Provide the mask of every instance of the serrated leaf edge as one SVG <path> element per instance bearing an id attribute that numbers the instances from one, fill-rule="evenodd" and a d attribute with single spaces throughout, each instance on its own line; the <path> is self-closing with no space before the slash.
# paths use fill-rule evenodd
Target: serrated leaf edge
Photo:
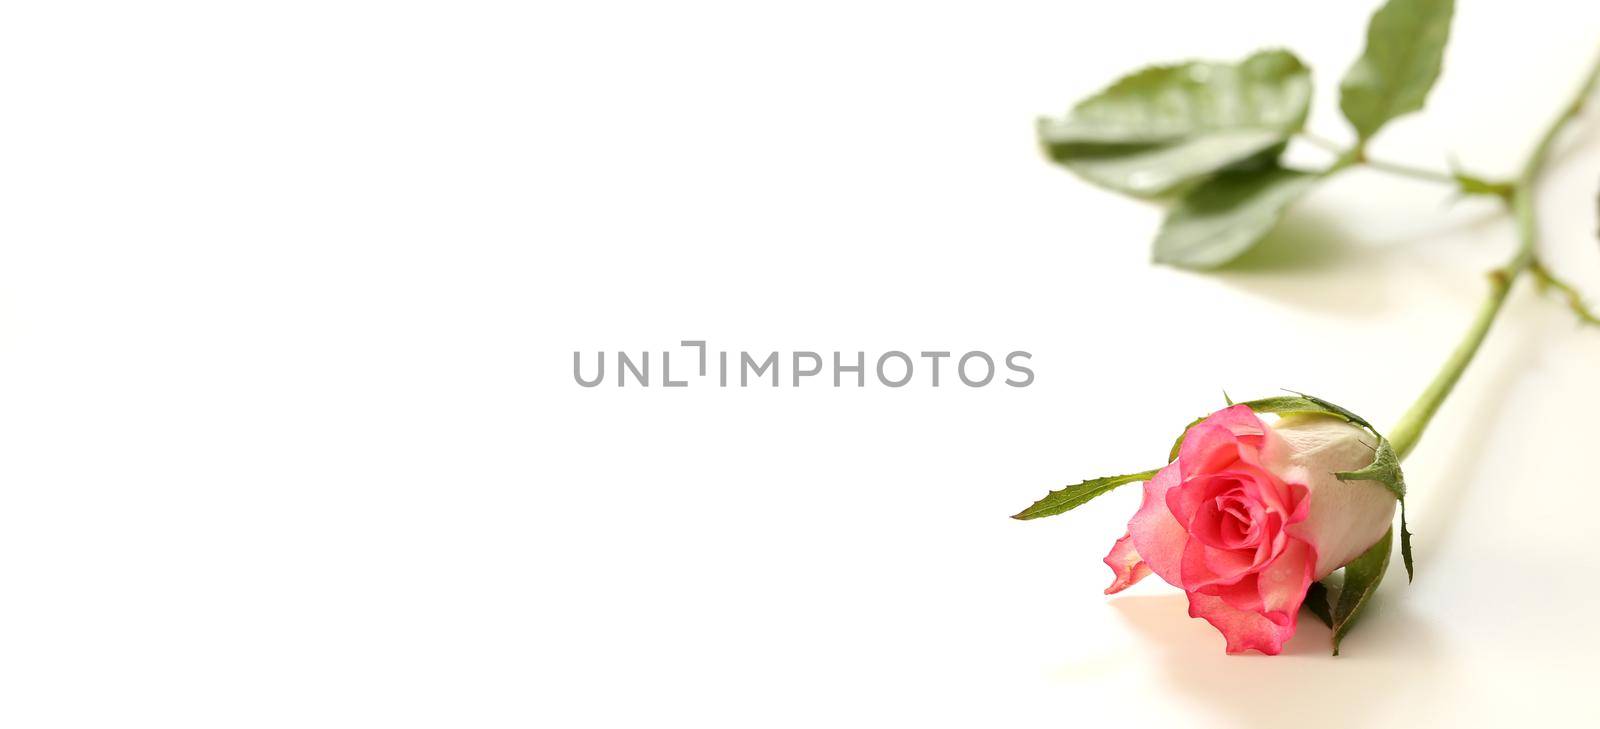
<path id="1" fill-rule="evenodd" d="M 1120 486 L 1130 483 L 1148 481 L 1158 473 L 1159 468 L 1146 471 L 1091 479 L 1052 491 L 1022 511 L 1012 515 L 1012 519 L 1027 520 L 1057 515 L 1071 510 Z"/>

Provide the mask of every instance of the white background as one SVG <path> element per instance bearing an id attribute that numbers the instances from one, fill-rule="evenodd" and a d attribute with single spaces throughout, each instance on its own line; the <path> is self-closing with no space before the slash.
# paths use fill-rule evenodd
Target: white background
<path id="1" fill-rule="evenodd" d="M 1178 428 L 1222 400 L 1301 388 L 1391 424 L 1454 345 L 1484 290 L 1482 274 L 1511 251 L 1510 228 L 1491 204 L 1356 170 L 1307 197 L 1275 239 L 1234 272 L 1200 276 L 1147 264 L 1156 211 L 1091 187 L 1040 159 L 1031 124 L 1143 63 L 1290 46 L 1317 70 L 1313 130 L 1347 141 L 1334 87 L 1362 43 L 1368 3 L 1133 3 L 571 3 L 11 3 L 0 31 L 0 724 L 10 727 L 427 726 L 1327 726 L 1510 725 L 1534 705 L 1552 724 L 1594 723 L 1596 428 L 1600 335 L 1524 285 L 1408 467 L 1419 576 L 1409 587 L 1397 567 L 1337 660 L 1326 655 L 1327 631 L 1308 617 L 1282 657 L 1225 656 L 1219 634 L 1185 615 L 1182 594 L 1154 579 L 1109 600 L 1102 557 L 1138 501 L 1131 487 L 1064 517 L 1022 524 L 1005 518 L 1052 487 L 1159 464 Z M 1431 108 L 1385 131 L 1374 154 L 1443 170 L 1451 154 L 1482 175 L 1508 176 L 1594 56 L 1600 12 L 1594 3 L 1464 1 Z M 707 339 L 714 350 L 1031 350 L 1033 387 L 781 388 L 578 388 L 571 353 L 672 348 L 679 339 Z M 1600 185 L 1600 117 L 1567 139 L 1541 193 L 1550 263 L 1600 297 L 1594 194 Z M 1295 160 L 1323 165 L 1326 153 L 1296 146 Z"/>

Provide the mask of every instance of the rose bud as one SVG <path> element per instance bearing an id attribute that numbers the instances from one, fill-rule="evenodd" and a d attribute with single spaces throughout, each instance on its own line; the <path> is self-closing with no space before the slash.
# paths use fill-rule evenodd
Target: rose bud
<path id="1" fill-rule="evenodd" d="M 1270 655 L 1279 653 L 1296 628 L 1296 617 L 1310 585 L 1361 555 L 1388 532 L 1396 509 L 1396 497 L 1379 482 L 1339 480 L 1334 473 L 1360 470 L 1373 462 L 1376 440 L 1369 431 L 1335 417 L 1317 414 L 1286 415 L 1269 424 L 1243 403 L 1216 412 L 1188 429 L 1176 458 L 1145 483 L 1142 505 L 1105 559 L 1116 575 L 1106 594 L 1119 592 L 1152 572 L 1188 593 L 1190 617 L 1204 618 L 1224 635 L 1230 655 L 1253 649 Z"/>

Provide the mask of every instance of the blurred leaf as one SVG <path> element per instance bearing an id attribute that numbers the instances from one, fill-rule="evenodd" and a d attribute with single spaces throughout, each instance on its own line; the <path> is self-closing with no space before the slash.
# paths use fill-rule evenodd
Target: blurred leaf
<path id="1" fill-rule="evenodd" d="M 1014 519 L 1025 520 L 1056 515 L 1073 509 L 1117 487 L 1128 483 L 1148 481 L 1156 475 L 1157 469 L 1144 472 L 1093 479 L 1052 492 L 1026 509 L 1013 516 Z"/>
<path id="2" fill-rule="evenodd" d="M 1147 68 L 1120 79 L 1108 88 L 1076 105 L 1065 118 L 1039 120 L 1038 135 L 1050 157 L 1095 184 L 1143 198 L 1171 194 L 1188 183 L 1233 167 L 1255 168 L 1273 165 L 1288 138 L 1303 125 L 1311 94 L 1310 71 L 1292 54 L 1283 50 L 1260 51 L 1238 64 L 1195 62 Z"/>
<path id="3" fill-rule="evenodd" d="M 1340 107 L 1363 141 L 1370 138 L 1386 123 L 1405 114 L 1420 110 L 1440 71 L 1454 7 L 1454 0 L 1390 0 L 1371 17 L 1364 52 L 1346 74 L 1340 86 Z"/>
<path id="4" fill-rule="evenodd" d="M 1230 262 L 1253 247 L 1275 227 L 1287 209 L 1319 179 L 1319 175 L 1278 167 L 1267 169 L 1224 173 L 1202 183 L 1184 195 L 1167 215 L 1154 243 L 1154 261 L 1193 270 L 1215 268 Z"/>

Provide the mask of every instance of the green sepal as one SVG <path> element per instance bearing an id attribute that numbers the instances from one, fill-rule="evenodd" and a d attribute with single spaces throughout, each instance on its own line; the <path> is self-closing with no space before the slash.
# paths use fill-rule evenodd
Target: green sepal
<path id="1" fill-rule="evenodd" d="M 1413 579 L 1413 562 L 1410 543 L 1410 536 L 1405 517 L 1405 503 L 1406 487 L 1398 456 L 1388 440 L 1379 436 L 1374 462 L 1366 467 L 1356 471 L 1334 473 L 1335 477 L 1342 481 L 1356 481 L 1360 480 L 1373 481 L 1381 484 L 1397 497 L 1400 506 L 1401 528 L 1401 551 L 1409 582 Z"/>
<path id="2" fill-rule="evenodd" d="M 1406 521 L 1406 508 L 1405 501 L 1402 497 L 1399 501 L 1401 525 L 1401 551 L 1403 563 L 1407 573 L 1408 583 L 1414 580 L 1412 549 L 1411 544 L 1411 536 Z"/>
<path id="3" fill-rule="evenodd" d="M 1388 566 L 1392 550 L 1393 532 L 1391 528 L 1377 543 L 1343 568 L 1343 581 L 1336 592 L 1325 587 L 1326 603 L 1329 608 L 1329 622 L 1332 629 L 1332 654 L 1338 656 L 1341 642 L 1376 590 Z"/>
<path id="4" fill-rule="evenodd" d="M 1026 509 L 1012 516 L 1013 519 L 1026 520 L 1057 515 L 1073 509 L 1117 487 L 1128 483 L 1148 481 L 1156 475 L 1158 469 L 1136 473 L 1092 479 L 1051 492 Z"/>
<path id="5" fill-rule="evenodd" d="M 1335 416 L 1376 433 L 1369 422 L 1347 409 L 1320 398 L 1302 393 L 1295 393 L 1287 396 L 1276 396 L 1250 401 L 1243 403 L 1256 412 L 1266 412 L 1280 415 L 1303 414 L 1322 414 Z"/>
<path id="6" fill-rule="evenodd" d="M 1381 484 L 1399 499 L 1403 499 L 1407 493 L 1403 475 L 1401 471 L 1399 458 L 1388 440 L 1380 436 L 1375 451 L 1374 461 L 1366 467 L 1354 471 L 1338 472 L 1334 474 L 1340 481 L 1373 481 Z"/>

